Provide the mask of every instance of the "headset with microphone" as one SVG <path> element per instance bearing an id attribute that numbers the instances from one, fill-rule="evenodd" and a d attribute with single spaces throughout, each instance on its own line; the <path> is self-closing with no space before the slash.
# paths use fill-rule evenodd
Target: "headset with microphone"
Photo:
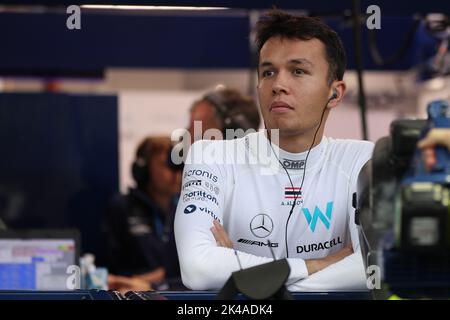
<path id="1" fill-rule="evenodd" d="M 221 123 L 221 132 L 224 139 L 230 138 L 226 134 L 228 129 L 235 130 L 242 129 L 245 133 L 250 129 L 258 130 L 260 119 L 256 104 L 254 102 L 250 97 L 243 95 L 237 90 L 230 88 L 222 87 L 206 93 L 200 100 L 193 104 L 195 105 L 199 102 L 205 101 L 209 103 L 215 111 Z M 175 170 L 183 170 L 184 166 L 184 160 L 179 163 L 173 162 L 171 155 L 176 154 L 180 156 L 184 159 L 183 146 L 181 143 L 176 143 L 169 151 L 168 163 L 171 168 Z M 237 138 L 233 130 L 232 138 Z"/>
<path id="2" fill-rule="evenodd" d="M 335 89 L 333 89 L 333 94 L 329 98 L 326 103 L 322 111 L 322 112 L 319 124 L 316 130 L 311 144 L 309 148 L 306 156 L 304 165 L 303 170 L 303 174 L 299 190 L 301 192 L 303 185 L 305 177 L 306 167 L 308 158 L 311 150 L 313 146 L 318 132 L 321 126 L 325 112 L 330 101 L 334 99 L 338 98 L 338 91 Z M 298 196 L 299 195 L 295 194 L 292 206 L 289 212 L 288 219 L 287 217 L 285 228 L 285 237 L 286 257 L 289 258 L 288 241 L 288 224 L 297 202 Z M 288 171 L 284 165 L 279 159 L 276 155 L 275 151 L 273 149 L 269 130 L 266 129 L 268 133 L 269 141 L 271 147 L 278 161 L 287 174 L 292 190 L 294 190 L 294 185 Z"/>
<path id="3" fill-rule="evenodd" d="M 207 101 L 214 107 L 222 122 L 222 132 L 226 138 L 225 134 L 227 129 L 242 129 L 246 131 L 251 128 L 254 128 L 252 124 L 246 116 L 238 110 L 234 110 L 234 108 L 230 108 L 230 105 L 234 102 L 232 100 L 237 98 L 241 99 L 241 97 L 229 97 L 227 94 L 231 92 L 229 89 L 218 89 L 213 91 L 212 91 L 204 96 L 203 99 Z"/>
<path id="4" fill-rule="evenodd" d="M 148 165 L 148 156 L 151 154 L 152 150 L 150 141 L 147 139 L 137 148 L 135 159 L 132 165 L 131 172 L 132 176 L 136 183 L 138 188 L 139 189 L 143 190 L 151 179 L 150 172 Z"/>

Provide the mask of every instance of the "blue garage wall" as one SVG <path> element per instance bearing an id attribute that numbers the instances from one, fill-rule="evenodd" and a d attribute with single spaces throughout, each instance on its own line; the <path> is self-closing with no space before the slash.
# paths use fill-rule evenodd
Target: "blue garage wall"
<path id="1" fill-rule="evenodd" d="M 284 0 L 263 0 L 253 1 L 231 0 L 122 0 L 118 1 L 110 0 L 95 0 L 96 4 L 147 5 L 178 6 L 199 6 L 240 8 L 251 9 L 269 9 L 275 6 L 282 9 L 302 9 L 320 13 L 340 11 L 351 8 L 353 0 L 341 0 L 337 1 L 327 0 L 304 0 L 300 1 Z M 365 8 L 371 5 L 377 5 L 381 7 L 384 13 L 392 15 L 402 15 L 400 16 L 412 15 L 416 13 L 439 12 L 450 12 L 450 2 L 438 0 L 425 1 L 419 0 L 399 0 L 395 1 L 389 0 L 361 0 L 361 8 Z M 40 4 L 50 6 L 67 6 L 75 4 L 80 4 L 93 3 L 92 1 L 80 0 L 3 0 L 3 3 L 19 5 L 35 5 Z"/>
<path id="2" fill-rule="evenodd" d="M 90 96 L 59 94 L 0 94 L 0 216 L 10 228 L 55 228 L 76 227 L 82 232 L 82 251 L 93 252 L 102 261 L 100 224 L 106 203 L 113 193 L 118 192 L 118 151 L 117 100 L 116 96 Z"/>
<path id="3" fill-rule="evenodd" d="M 246 15 L 232 16 L 159 16 L 142 14 L 108 13 L 81 12 L 81 30 L 67 30 L 66 21 L 68 16 L 65 12 L 29 13 L 0 13 L 0 37 L 2 41 L 2 48 L 0 52 L 0 74 L 7 75 L 72 76 L 81 76 L 102 77 L 105 69 L 110 67 L 207 69 L 248 68 L 252 65 L 249 42 L 249 19 Z M 390 56 L 400 45 L 414 22 L 411 16 L 388 16 L 382 15 L 381 30 L 377 31 L 380 50 L 384 57 Z M 412 47 L 398 63 L 381 68 L 374 64 L 369 54 L 367 38 L 367 29 L 363 28 L 363 60 L 365 69 L 378 70 L 382 69 L 405 70 L 423 61 L 415 53 L 422 52 L 425 47 L 435 53 L 435 44 L 425 32 L 418 32 L 415 36 Z M 341 36 L 348 54 L 348 69 L 354 69 L 354 43 L 351 25 L 338 18 L 327 18 L 326 22 L 336 29 Z"/>
<path id="4" fill-rule="evenodd" d="M 248 48 L 248 19 L 244 17 L 182 17 L 178 16 L 166 17 L 139 15 L 82 13 L 81 30 L 68 30 L 66 26 L 67 13 L 26 14 L 0 13 L 0 34 L 2 41 L 2 50 L 0 50 L 0 70 L 5 74 L 22 70 L 28 75 L 35 73 L 41 74 L 43 70 L 48 74 L 53 73 L 57 75 L 75 73 L 82 75 L 100 75 L 106 67 L 210 68 L 214 67 L 231 68 L 242 68 L 249 65 L 250 59 Z"/>

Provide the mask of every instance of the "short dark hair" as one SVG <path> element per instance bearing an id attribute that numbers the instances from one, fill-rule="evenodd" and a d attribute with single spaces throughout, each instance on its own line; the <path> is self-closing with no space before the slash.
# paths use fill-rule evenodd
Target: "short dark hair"
<path id="1" fill-rule="evenodd" d="M 267 40 L 273 37 L 278 37 L 291 39 L 310 40 L 314 38 L 318 39 L 324 44 L 326 59 L 329 65 L 328 76 L 328 82 L 330 85 L 333 80 L 342 80 L 346 66 L 346 56 L 344 47 L 342 41 L 337 33 L 324 23 L 318 18 L 305 16 L 296 16 L 274 9 L 269 12 L 257 23 L 256 30 L 256 43 L 259 55 L 261 49 Z"/>

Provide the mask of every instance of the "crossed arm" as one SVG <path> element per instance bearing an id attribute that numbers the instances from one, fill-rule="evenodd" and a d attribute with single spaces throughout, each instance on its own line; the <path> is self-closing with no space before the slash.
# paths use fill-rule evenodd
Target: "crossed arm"
<path id="1" fill-rule="evenodd" d="M 326 268 L 331 265 L 339 261 L 352 254 L 353 250 L 351 246 L 347 246 L 339 251 L 324 258 L 316 259 L 304 260 L 308 271 L 308 275 L 311 275 Z M 210 229 L 213 234 L 216 241 L 217 245 L 222 247 L 233 248 L 233 244 L 225 230 L 221 224 L 217 220 L 213 220 L 213 227 Z"/>

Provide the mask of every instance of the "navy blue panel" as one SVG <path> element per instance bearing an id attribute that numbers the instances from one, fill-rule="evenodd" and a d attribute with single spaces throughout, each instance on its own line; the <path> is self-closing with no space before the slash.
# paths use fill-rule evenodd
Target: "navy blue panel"
<path id="1" fill-rule="evenodd" d="M 142 5 L 188 6 L 199 6 L 224 7 L 254 9 L 254 8 L 265 9 L 271 8 L 274 5 L 282 9 L 301 9 L 318 12 L 326 12 L 342 10 L 351 8 L 352 0 L 304 0 L 300 1 L 284 0 L 260 0 L 256 1 L 234 0 L 98 0 L 94 1 L 84 0 L 6 0 L 2 2 L 13 4 L 18 4 L 22 5 L 27 4 L 32 5 L 41 4 L 57 6 L 77 4 L 85 4 L 89 3 L 102 4 Z M 440 12 L 450 12 L 450 2 L 445 0 L 430 0 L 426 1 L 418 0 L 361 0 L 361 8 L 365 8 L 370 5 L 376 4 L 382 8 L 382 12 L 386 14 L 397 15 L 411 15 L 415 13 Z"/>
<path id="2" fill-rule="evenodd" d="M 244 17 L 162 17 L 134 15 L 82 14 L 81 30 L 70 30 L 65 27 L 68 15 L 55 13 L 39 14 L 2 14 L 0 16 L 0 37 L 2 41 L 2 50 L 0 50 L 0 69 L 55 69 L 84 71 L 89 70 L 101 70 L 107 67 L 171 67 L 175 68 L 210 67 L 236 68 L 245 67 L 249 64 L 248 41 L 248 20 Z"/>
<path id="3" fill-rule="evenodd" d="M 432 55 L 436 54 L 436 46 L 437 42 L 428 34 L 424 30 L 423 23 L 417 29 L 412 41 L 411 45 L 404 55 L 394 64 L 383 66 L 379 66 L 373 61 L 369 50 L 368 35 L 369 31 L 366 27 L 362 27 L 362 47 L 364 68 L 368 70 L 406 70 L 424 62 L 424 60 Z M 411 29 L 414 23 L 413 18 L 399 17 L 383 17 L 381 20 L 381 29 L 375 31 L 377 35 L 377 47 L 384 60 L 386 60 L 399 50 L 405 41 L 409 30 Z M 347 53 L 348 69 L 355 69 L 355 56 L 354 33 L 352 28 L 343 26 L 342 20 L 338 19 L 327 19 L 326 22 L 334 29 L 338 32 L 344 44 Z"/>
<path id="4" fill-rule="evenodd" d="M 0 144 L 1 148 L 0 167 L 0 217 L 12 228 L 57 228 L 74 227 L 80 230 L 82 237 L 82 252 L 92 252 L 101 258 L 102 253 L 101 246 L 100 223 L 105 206 L 112 194 L 118 191 L 118 157 L 117 100 L 116 96 L 90 96 L 55 94 L 0 94 Z"/>
<path id="5" fill-rule="evenodd" d="M 81 24 L 82 30 L 67 30 L 66 25 L 67 14 L 61 13 L 50 13 L 36 14 L 0 13 L 0 37 L 2 41 L 2 50 L 0 50 L 0 74 L 42 75 L 47 76 L 57 75 L 102 76 L 104 70 L 109 67 L 176 68 L 246 68 L 250 66 L 249 40 L 249 22 L 247 17 L 215 16 L 171 16 L 133 15 L 121 13 L 92 13 L 82 13 Z M 382 55 L 388 57 L 401 44 L 413 22 L 412 17 L 395 17 L 384 15 L 382 10 L 382 29 L 378 31 L 378 42 Z M 434 53 L 436 43 L 424 32 L 418 32 L 414 45 L 398 63 L 383 68 L 396 70 L 403 70 L 422 63 L 422 52 Z M 348 55 L 349 69 L 353 69 L 354 46 L 352 28 L 341 19 L 330 18 L 325 21 L 336 29 L 343 39 Z M 367 29 L 363 26 L 364 68 L 369 69 L 381 69 L 372 62 L 367 45 Z"/>

